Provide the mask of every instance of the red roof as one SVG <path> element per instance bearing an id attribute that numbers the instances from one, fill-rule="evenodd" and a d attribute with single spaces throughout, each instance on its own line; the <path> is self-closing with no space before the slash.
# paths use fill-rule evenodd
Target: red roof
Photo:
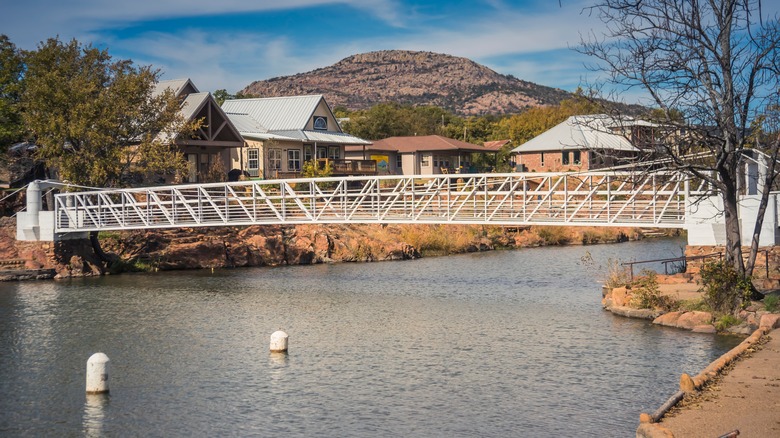
<path id="1" fill-rule="evenodd" d="M 483 143 L 484 147 L 489 150 L 492 151 L 499 151 L 501 147 L 511 142 L 511 140 L 506 139 L 508 140 L 504 140 L 488 141 Z"/>
<path id="2" fill-rule="evenodd" d="M 494 152 L 482 146 L 469 143 L 458 140 L 437 135 L 429 135 L 427 136 L 418 136 L 392 137 L 373 142 L 373 145 L 367 147 L 366 150 L 396 151 L 400 153 L 406 153 L 426 151 L 454 151 L 477 152 Z M 356 148 L 353 150 L 362 150 L 362 148 Z M 352 150 L 351 148 L 346 150 Z"/>

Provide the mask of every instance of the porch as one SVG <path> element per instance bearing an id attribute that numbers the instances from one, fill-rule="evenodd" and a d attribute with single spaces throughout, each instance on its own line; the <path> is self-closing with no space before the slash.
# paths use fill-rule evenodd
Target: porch
<path id="1" fill-rule="evenodd" d="M 324 170 L 329 163 L 332 170 L 331 176 L 368 176 L 377 175 L 377 163 L 373 160 L 334 159 L 322 158 L 316 160 L 318 170 Z M 277 170 L 272 173 L 271 178 L 276 179 L 302 178 L 303 176 L 301 171 L 285 171 Z"/>

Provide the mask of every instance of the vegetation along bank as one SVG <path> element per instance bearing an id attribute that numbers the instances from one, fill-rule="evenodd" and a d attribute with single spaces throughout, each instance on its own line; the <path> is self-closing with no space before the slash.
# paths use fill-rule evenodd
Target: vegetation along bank
<path id="1" fill-rule="evenodd" d="M 420 257 L 502 249 L 509 249 L 553 245 L 610 243 L 644 238 L 642 232 L 636 229 L 575 227 L 529 227 L 525 228 L 489 226 L 447 225 L 318 225 L 193 228 L 148 231 L 104 232 L 100 235 L 101 248 L 105 254 L 102 261 L 87 241 L 39 242 L 16 242 L 15 237 L 15 220 L 3 217 L 0 221 L 0 263 L 5 260 L 7 269 L 0 271 L 0 279 L 30 278 L 30 272 L 46 272 L 50 278 L 90 276 L 131 271 L 150 271 L 292 265 L 343 262 L 363 262 L 416 259 Z"/>

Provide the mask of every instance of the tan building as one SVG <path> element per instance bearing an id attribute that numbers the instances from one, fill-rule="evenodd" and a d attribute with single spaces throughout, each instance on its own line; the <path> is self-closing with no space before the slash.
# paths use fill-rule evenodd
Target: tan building
<path id="1" fill-rule="evenodd" d="M 586 116 L 573 116 L 545 132 L 512 150 L 517 170 L 527 172 L 550 172 L 594 170 L 634 162 L 639 157 L 653 152 L 655 145 L 660 141 L 662 131 L 659 126 L 649 122 L 633 119 L 617 120 L 607 115 L 588 115 Z"/>
<path id="2" fill-rule="evenodd" d="M 228 100 L 223 103 L 222 108 L 241 134 L 246 144 L 231 157 L 231 167 L 242 170 L 251 177 L 260 177 L 268 179 L 299 177 L 305 163 L 314 160 L 331 162 L 334 175 L 367 174 L 377 173 L 374 164 L 360 160 L 349 160 L 345 158 L 345 146 L 368 146 L 371 142 L 343 133 L 323 95 L 299 96 Z"/>
<path id="3" fill-rule="evenodd" d="M 173 91 L 174 95 L 181 101 L 180 113 L 186 121 L 201 121 L 200 128 L 192 135 L 178 137 L 174 142 L 184 153 L 189 164 L 188 173 L 184 177 L 182 182 L 203 182 L 207 174 L 217 169 L 222 173 L 221 180 L 226 177 L 227 171 L 231 169 L 231 156 L 239 151 L 245 142 L 238 131 L 218 105 L 211 94 L 207 92 L 203 93 L 198 90 L 190 79 L 177 79 L 159 82 L 154 93 L 158 95 L 169 89 Z"/>
<path id="4" fill-rule="evenodd" d="M 472 154 L 493 154 L 497 151 L 485 147 L 437 135 L 420 136 L 392 137 L 377 141 L 366 147 L 347 147 L 347 157 L 357 159 L 368 159 L 377 161 L 378 174 L 405 175 L 426 175 L 460 173 L 472 173 L 486 169 L 475 169 L 472 159 Z"/>

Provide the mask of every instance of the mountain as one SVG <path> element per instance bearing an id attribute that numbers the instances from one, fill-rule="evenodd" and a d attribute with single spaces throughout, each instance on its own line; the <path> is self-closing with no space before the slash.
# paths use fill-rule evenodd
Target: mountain
<path id="1" fill-rule="evenodd" d="M 343 106 L 351 110 L 366 109 L 378 103 L 389 102 L 416 105 L 436 105 L 462 115 L 502 114 L 517 113 L 529 107 L 556 104 L 572 95 L 560 89 L 543 86 L 498 73 L 466 58 L 429 52 L 389 50 L 354 55 L 346 58 L 333 65 L 305 73 L 253 82 L 241 92 L 265 97 L 313 94 L 323 94 L 332 107 Z"/>

